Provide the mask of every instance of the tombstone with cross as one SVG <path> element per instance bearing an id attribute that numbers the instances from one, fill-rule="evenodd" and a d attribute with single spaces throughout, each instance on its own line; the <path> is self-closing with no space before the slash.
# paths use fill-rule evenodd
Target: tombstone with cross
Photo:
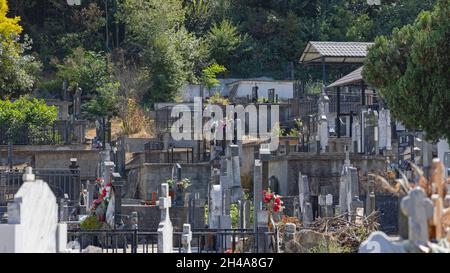
<path id="1" fill-rule="evenodd" d="M 161 210 L 161 220 L 158 227 L 158 253 L 173 253 L 173 228 L 172 223 L 170 219 L 169 213 L 169 209 L 171 206 L 171 198 L 169 195 L 169 186 L 166 182 L 161 185 L 161 194 L 159 200 L 159 207 Z"/>
<path id="2" fill-rule="evenodd" d="M 426 245 L 428 241 L 429 237 L 428 228 L 428 222 L 433 218 L 433 214 L 434 210 L 432 202 L 426 195 L 422 188 L 416 187 L 409 192 L 408 196 L 402 199 L 401 205 L 401 209 L 404 214 L 408 216 L 409 232 L 409 240 L 413 242 L 417 245 Z"/>
<path id="3" fill-rule="evenodd" d="M 192 236 L 191 225 L 189 224 L 184 224 L 183 227 L 182 239 L 183 251 L 185 253 L 191 253 L 191 244 Z"/>

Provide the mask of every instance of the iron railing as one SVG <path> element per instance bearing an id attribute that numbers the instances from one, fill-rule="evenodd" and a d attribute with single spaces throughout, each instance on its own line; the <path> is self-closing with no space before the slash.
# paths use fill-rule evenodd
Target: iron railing
<path id="1" fill-rule="evenodd" d="M 256 232 L 251 229 L 195 229 L 192 233 L 191 249 L 192 253 L 223 253 L 227 252 L 254 253 L 259 253 L 277 252 L 278 238 L 277 232 Z M 68 230 L 68 242 L 80 252 L 88 246 L 94 246 L 100 248 L 102 253 L 157 253 L 158 233 L 156 230 Z M 173 253 L 183 253 L 182 238 L 182 231 L 173 231 Z"/>
<path id="2" fill-rule="evenodd" d="M 67 194 L 69 198 L 68 203 L 77 203 L 79 202 L 82 185 L 80 173 L 80 169 L 33 169 L 36 179 L 40 179 L 48 183 L 49 186 L 52 190 L 58 200 L 65 197 L 64 195 Z M 13 200 L 15 195 L 23 183 L 23 170 L 13 169 L 15 170 L 0 170 L 0 206 L 4 206 L 9 202 Z"/>
<path id="3" fill-rule="evenodd" d="M 57 120 L 51 126 L 31 127 L 24 125 L 17 128 L 10 128 L 5 125 L 0 125 L 0 145 L 7 145 L 10 141 L 14 145 L 56 145 L 76 143 L 86 143 L 84 138 L 86 122 L 84 121 L 80 121 L 70 122 L 66 120 Z"/>

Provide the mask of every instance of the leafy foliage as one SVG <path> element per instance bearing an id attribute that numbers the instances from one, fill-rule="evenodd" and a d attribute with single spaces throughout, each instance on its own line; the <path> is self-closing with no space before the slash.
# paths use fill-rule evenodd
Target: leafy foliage
<path id="1" fill-rule="evenodd" d="M 21 94 L 31 90 L 36 80 L 36 75 L 40 69 L 40 63 L 36 61 L 33 56 L 24 54 L 26 50 L 30 49 L 31 41 L 26 37 L 24 41 L 20 43 L 20 35 L 22 32 L 22 27 L 19 25 L 20 17 L 16 16 L 12 18 L 6 17 L 9 10 L 6 0 L 0 0 L 0 91 L 0 97 L 12 96 L 17 97 Z"/>
<path id="2" fill-rule="evenodd" d="M 370 49 L 363 72 L 364 78 L 374 86 L 380 89 L 381 94 L 388 104 L 395 118 L 403 122 L 406 127 L 426 131 L 428 139 L 436 141 L 441 138 L 446 138 L 450 140 L 450 124 L 447 113 L 450 106 L 450 94 L 448 90 L 450 83 L 449 73 L 450 61 L 449 56 L 450 46 L 449 42 L 450 38 L 450 2 L 446 0 L 439 0 L 433 12 L 422 12 L 413 24 L 407 25 L 400 29 L 394 29 L 392 37 L 388 38 L 383 36 L 377 38 L 374 46 Z"/>
<path id="3" fill-rule="evenodd" d="M 53 124 L 57 117 L 57 110 L 55 106 L 47 106 L 43 100 L 29 99 L 23 96 L 13 101 L 9 100 L 0 100 L 0 124 L 9 129 L 8 133 L 12 135 L 17 134 L 21 130 L 31 130 L 48 126 Z"/>

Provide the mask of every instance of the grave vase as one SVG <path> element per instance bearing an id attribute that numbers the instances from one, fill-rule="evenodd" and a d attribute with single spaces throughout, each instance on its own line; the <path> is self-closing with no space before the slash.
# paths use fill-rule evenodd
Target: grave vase
<path id="1" fill-rule="evenodd" d="M 175 192 L 171 186 L 169 189 L 169 195 L 171 199 L 172 204 L 174 204 L 175 200 Z"/>

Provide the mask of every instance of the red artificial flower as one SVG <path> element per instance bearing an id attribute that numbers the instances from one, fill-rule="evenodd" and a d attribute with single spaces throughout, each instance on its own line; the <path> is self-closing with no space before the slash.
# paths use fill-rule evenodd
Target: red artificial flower
<path id="1" fill-rule="evenodd" d="M 273 208 L 274 212 L 278 212 L 280 210 L 280 206 L 276 204 L 273 204 Z"/>
<path id="2" fill-rule="evenodd" d="M 275 199 L 275 203 L 279 205 L 281 204 L 281 199 L 278 195 Z"/>

